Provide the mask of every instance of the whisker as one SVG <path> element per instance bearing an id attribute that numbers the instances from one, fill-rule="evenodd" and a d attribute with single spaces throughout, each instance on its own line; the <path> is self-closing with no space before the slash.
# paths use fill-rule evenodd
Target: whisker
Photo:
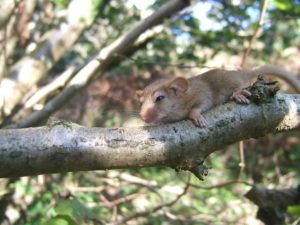
<path id="1" fill-rule="evenodd" d="M 140 113 L 138 112 L 125 111 L 121 111 L 121 110 L 117 112 L 122 113 L 128 115 L 140 116 Z"/>

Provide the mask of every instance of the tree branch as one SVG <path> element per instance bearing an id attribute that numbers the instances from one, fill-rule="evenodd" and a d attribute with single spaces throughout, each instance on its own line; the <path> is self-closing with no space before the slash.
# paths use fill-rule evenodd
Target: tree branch
<path id="1" fill-rule="evenodd" d="M 20 1 L 12 0 L 5 0 L 7 1 L 3 1 L 0 6 L 1 15 L 0 16 L 0 29 L 2 29 L 8 22 L 13 13 Z"/>
<path id="2" fill-rule="evenodd" d="M 81 90 L 88 85 L 88 84 L 95 76 L 103 74 L 111 64 L 115 62 L 115 58 L 127 51 L 138 39 L 145 31 L 160 23 L 166 18 L 170 16 L 188 5 L 190 1 L 184 0 L 172 0 L 174 1 L 169 1 L 154 13 L 142 21 L 135 27 L 129 32 L 124 34 L 118 39 L 108 46 L 100 51 L 97 55 L 72 78 L 66 88 L 58 95 L 45 105 L 43 109 L 39 111 L 33 113 L 19 123 L 11 127 L 16 128 L 20 128 L 32 126 L 37 124 L 46 119 L 54 112 L 63 105 L 66 101 L 74 96 L 77 92 Z"/>
<path id="3" fill-rule="evenodd" d="M 178 196 L 177 194 L 176 198 L 166 203 L 163 203 L 151 209 L 150 209 L 140 212 L 135 213 L 135 214 L 124 218 L 120 221 L 115 222 L 111 223 L 112 225 L 125 224 L 129 221 L 136 218 L 140 217 L 144 217 L 152 213 L 154 213 L 166 207 L 170 207 L 176 203 L 182 197 L 187 193 L 190 186 L 190 178 L 191 180 L 190 174 L 189 176 L 183 191 Z"/>
<path id="4" fill-rule="evenodd" d="M 20 40 L 21 33 L 25 34 L 28 28 L 28 21 L 32 16 L 34 12 L 36 4 L 35 0 L 18 1 L 16 0 L 10 0 L 6 1 L 3 1 L 9 3 L 10 7 L 14 7 L 5 24 L 0 32 L 0 42 L 1 46 L 0 57 L 0 78 L 6 77 L 9 70 L 9 61 L 12 60 L 12 56 L 18 43 L 20 43 L 25 40 Z M 1 7 L 6 8 L 5 4 L 1 4 L 0 11 L 3 12 Z M 19 13 L 14 13 L 17 11 Z M 15 2 L 12 4 L 11 2 Z M 8 10 L 9 6 L 6 10 Z M 0 22 L 1 24 L 1 17 Z"/>
<path id="5" fill-rule="evenodd" d="M 4 127 L 7 126 L 11 128 L 24 127 L 27 126 L 19 126 L 25 121 L 27 121 L 26 125 L 36 124 L 43 119 L 44 120 L 48 119 L 49 114 L 43 114 L 46 116 L 42 119 L 36 116 L 34 117 L 31 116 L 32 119 L 28 121 L 27 116 L 32 113 L 32 108 L 42 100 L 46 98 L 58 90 L 64 88 L 72 78 L 86 63 L 77 67 L 72 66 L 68 68 L 60 75 L 48 84 L 42 87 L 32 96 L 26 101 L 22 109 L 17 113 L 7 120 L 2 124 Z M 120 55 L 116 56 L 110 64 L 107 70 L 114 67 L 124 60 L 127 60 L 129 56 L 130 56 L 140 49 L 145 47 L 147 43 L 154 39 L 156 35 L 162 32 L 164 26 L 156 26 L 156 27 L 143 33 L 133 45 L 123 53 L 127 56 Z M 57 110 L 62 106 L 58 103 L 54 109 L 52 110 L 55 111 Z M 44 109 L 38 112 L 32 115 L 41 115 L 44 110 Z M 51 104 L 52 100 L 50 99 L 47 103 Z M 92 79 L 98 79 L 96 76 Z M 61 102 L 61 104 L 65 104 L 65 102 Z M 18 123 L 18 125 L 14 125 L 14 123 Z M 89 63 L 89 60 L 85 61 Z M 19 123 L 15 121 L 20 121 Z"/>
<path id="6" fill-rule="evenodd" d="M 92 16 L 94 4 L 92 0 L 87 1 L 73 0 L 69 5 L 68 10 L 67 23 L 60 24 L 60 27 L 52 30 L 48 32 L 48 38 L 38 46 L 36 50 L 32 55 L 21 58 L 11 69 L 11 75 L 8 77 L 3 79 L 0 85 L 0 100 L 3 99 L 4 103 L 3 107 L 4 115 L 0 115 L 0 122 L 2 122 L 22 100 L 24 96 L 36 83 L 42 79 L 53 66 L 69 49 L 77 40 L 83 31 L 90 26 L 94 17 Z M 78 11 L 80 7 L 84 7 L 84 10 Z"/>
<path id="7" fill-rule="evenodd" d="M 155 166 L 162 165 L 178 169 L 191 170 L 206 158 L 211 153 L 223 147 L 243 139 L 260 137 L 269 133 L 291 130 L 300 125 L 300 95 L 278 94 L 271 103 L 243 105 L 237 105 L 233 102 L 222 105 L 205 114 L 206 120 L 210 122 L 206 128 L 196 128 L 189 120 L 161 126 L 130 128 L 88 128 L 69 123 L 55 122 L 43 127 L 20 129 L 0 130 L 0 177 L 10 177 L 62 172 L 73 171 L 96 170 L 137 167 Z"/>

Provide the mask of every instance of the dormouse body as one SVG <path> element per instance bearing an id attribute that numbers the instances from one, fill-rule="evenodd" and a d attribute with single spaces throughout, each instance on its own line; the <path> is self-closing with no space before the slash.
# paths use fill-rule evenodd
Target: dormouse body
<path id="1" fill-rule="evenodd" d="M 248 98 L 251 94 L 245 88 L 249 86 L 258 75 L 274 75 L 285 80 L 296 89 L 297 92 L 300 92 L 300 85 L 296 77 L 276 67 L 270 66 L 266 66 L 252 70 L 240 70 L 236 71 L 232 70 L 214 69 L 194 77 L 187 79 L 180 77 L 168 79 L 161 79 L 154 82 L 138 93 L 142 104 L 140 114 L 143 120 L 147 123 L 156 124 L 160 124 L 178 121 L 188 118 L 192 120 L 195 125 L 200 127 L 205 126 L 206 122 L 202 115 L 202 113 L 210 109 L 231 99 L 241 104 L 250 104 Z"/>

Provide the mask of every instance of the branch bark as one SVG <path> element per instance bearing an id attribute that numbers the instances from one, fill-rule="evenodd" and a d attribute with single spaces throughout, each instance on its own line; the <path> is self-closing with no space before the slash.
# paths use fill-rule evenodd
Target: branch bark
<path id="1" fill-rule="evenodd" d="M 11 177 L 73 171 L 96 170 L 153 166 L 163 165 L 178 169 L 192 170 L 210 154 L 226 145 L 248 138 L 256 138 L 271 133 L 292 130 L 300 125 L 300 95 L 278 94 L 272 102 L 259 105 L 252 104 L 248 105 L 237 105 L 233 102 L 222 105 L 205 114 L 206 120 L 210 122 L 206 128 L 196 128 L 189 120 L 161 126 L 130 128 L 89 128 L 62 122 L 55 122 L 43 127 L 20 129 L 0 130 L 0 177 Z"/>
<path id="2" fill-rule="evenodd" d="M 287 215 L 287 210 L 289 206 L 294 206 L 300 204 L 300 186 L 295 188 L 283 189 L 269 189 L 257 186 L 253 186 L 250 191 L 248 191 L 244 196 L 254 203 L 259 207 L 257 213 L 256 217 L 262 221 L 266 225 L 281 225 L 286 224 L 285 218 Z"/>

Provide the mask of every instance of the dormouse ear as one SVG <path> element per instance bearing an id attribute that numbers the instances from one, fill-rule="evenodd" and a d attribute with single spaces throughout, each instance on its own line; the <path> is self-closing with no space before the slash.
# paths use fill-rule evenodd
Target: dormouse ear
<path id="1" fill-rule="evenodd" d="M 183 93 L 187 91 L 188 87 L 188 83 L 187 79 L 186 79 L 182 77 L 178 77 L 176 78 L 169 84 L 169 88 L 173 91 L 174 91 L 175 95 L 178 95 Z"/>
<path id="2" fill-rule="evenodd" d="M 139 101 L 140 101 L 143 94 L 143 90 L 136 90 L 134 96 L 135 99 Z"/>

